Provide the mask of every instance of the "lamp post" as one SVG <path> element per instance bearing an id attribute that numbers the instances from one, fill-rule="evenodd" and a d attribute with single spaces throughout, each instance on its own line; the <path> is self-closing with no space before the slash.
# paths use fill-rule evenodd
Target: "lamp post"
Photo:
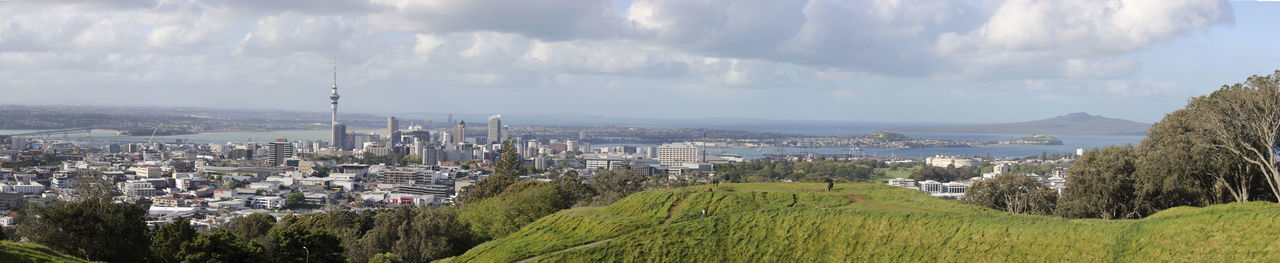
<path id="1" fill-rule="evenodd" d="M 309 263 L 309 249 L 305 246 L 303 246 L 303 247 L 306 252 L 305 262 L 308 263 Z"/>

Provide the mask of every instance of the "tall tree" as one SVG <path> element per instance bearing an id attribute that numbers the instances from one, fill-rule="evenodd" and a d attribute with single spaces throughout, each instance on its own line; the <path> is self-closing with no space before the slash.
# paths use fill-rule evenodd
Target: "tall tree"
<path id="1" fill-rule="evenodd" d="M 36 243 L 42 244 L 68 254 L 84 258 L 89 261 L 140 262 L 150 255 L 149 230 L 145 222 L 147 206 L 138 204 L 116 204 L 113 199 L 112 187 L 105 182 L 98 181 L 79 184 L 71 196 L 72 201 L 59 201 L 47 207 L 30 206 L 19 229 L 22 236 Z"/>
<path id="2" fill-rule="evenodd" d="M 1201 100 L 1197 107 L 1204 107 L 1205 128 L 1208 132 L 1210 146 L 1230 153 L 1260 172 L 1275 200 L 1280 200 L 1280 167 L 1277 167 L 1280 143 L 1280 69 L 1270 75 L 1249 77 L 1246 82 L 1225 86 Z"/>
<path id="3" fill-rule="evenodd" d="M 170 263 L 179 262 L 177 255 L 181 249 L 182 245 L 193 240 L 196 236 L 196 232 L 191 226 L 189 221 L 185 219 L 180 219 L 165 225 L 155 230 L 155 233 L 152 238 L 151 249 L 152 254 L 151 261 L 155 262 Z"/>
<path id="4" fill-rule="evenodd" d="M 1134 176 L 1136 157 L 1132 145 L 1124 146 L 1110 146 L 1100 149 L 1094 149 L 1084 153 L 1070 168 L 1071 175 L 1067 177 L 1067 186 L 1058 204 L 1055 214 L 1065 217 L 1076 218 L 1099 218 L 1106 219 L 1135 218 L 1140 215 L 1135 211 L 1132 203 L 1134 192 Z"/>
<path id="5" fill-rule="evenodd" d="M 1025 213 L 1046 215 L 1052 213 L 1057 201 L 1058 193 L 1030 176 L 1010 173 L 1005 173 L 990 179 L 981 180 L 966 189 L 962 202 L 996 209 L 1011 213 Z"/>
<path id="6" fill-rule="evenodd" d="M 488 177 L 463 188 L 463 196 L 460 198 L 463 205 L 477 202 L 484 199 L 496 196 L 518 180 L 519 176 L 523 175 L 523 169 L 521 168 L 522 160 L 516 152 L 513 140 L 507 139 L 503 143 L 499 160 L 495 164 L 494 173 Z"/>
<path id="7" fill-rule="evenodd" d="M 190 242 L 184 243 L 181 247 L 180 251 L 175 256 L 181 262 L 187 263 L 208 262 L 240 263 L 257 262 L 261 261 L 260 249 L 238 241 L 236 237 L 229 232 L 225 231 L 218 231 L 199 235 Z"/>
<path id="8" fill-rule="evenodd" d="M 222 228 L 227 230 L 241 242 L 246 242 L 264 236 L 276 223 L 276 219 L 270 215 L 262 213 L 253 213 L 246 216 L 233 218 Z"/>
<path id="9" fill-rule="evenodd" d="M 287 227 L 274 228 L 267 234 L 275 242 L 275 247 L 271 252 L 276 260 L 282 262 L 301 262 L 305 261 L 316 262 L 344 262 L 344 249 L 341 245 L 341 240 L 336 236 L 322 229 L 310 229 L 300 224 L 295 224 Z"/>

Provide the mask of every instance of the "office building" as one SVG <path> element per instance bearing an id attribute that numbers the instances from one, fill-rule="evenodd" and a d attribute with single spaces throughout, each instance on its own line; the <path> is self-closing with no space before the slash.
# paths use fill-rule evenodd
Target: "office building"
<path id="1" fill-rule="evenodd" d="M 688 163 L 695 163 L 699 162 L 698 155 L 698 148 L 694 145 L 690 143 L 674 143 L 670 144 L 665 144 L 658 147 L 658 158 L 661 165 L 666 166 L 679 166 Z"/>
<path id="2" fill-rule="evenodd" d="M 269 153 L 268 154 L 270 158 L 268 163 L 272 166 L 279 166 L 285 164 L 285 159 L 292 158 L 294 155 L 294 146 L 284 138 L 280 138 L 273 142 L 269 143 L 268 148 Z"/>
<path id="3" fill-rule="evenodd" d="M 451 143 L 456 144 L 465 142 L 465 121 L 459 121 L 459 123 L 454 126 L 453 129 L 452 139 Z"/>
<path id="4" fill-rule="evenodd" d="M 488 132 L 487 136 L 488 144 L 502 144 L 502 136 L 501 115 L 493 115 L 488 118 L 488 126 L 487 128 Z"/>
<path id="5" fill-rule="evenodd" d="M 393 146 L 401 141 L 400 140 L 401 134 L 399 130 L 399 120 L 393 116 L 388 118 L 387 123 L 387 127 L 389 140 L 388 146 Z"/>

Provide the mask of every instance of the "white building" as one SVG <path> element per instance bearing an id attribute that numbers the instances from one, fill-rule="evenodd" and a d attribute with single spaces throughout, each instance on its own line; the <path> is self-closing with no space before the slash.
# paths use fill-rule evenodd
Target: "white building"
<path id="1" fill-rule="evenodd" d="M 932 157 L 926 158 L 926 164 L 931 166 L 942 167 L 954 166 L 955 168 L 959 168 L 969 166 L 982 166 L 982 162 L 981 159 L 975 158 L 952 156 L 936 155 Z"/>
<path id="2" fill-rule="evenodd" d="M 624 157 L 615 155 L 593 154 L 588 154 L 583 156 L 585 163 L 586 169 L 593 169 L 600 170 L 598 169 L 610 170 L 625 165 L 628 160 Z"/>
<path id="3" fill-rule="evenodd" d="M 33 181 L 25 181 L 27 182 L 12 183 L 14 184 L 6 183 L 0 183 L 0 192 L 13 193 L 33 194 L 37 194 L 42 192 L 46 189 L 44 185 Z"/>
<path id="4" fill-rule="evenodd" d="M 896 178 L 894 179 L 890 179 L 888 182 L 889 185 L 895 186 L 912 189 L 919 189 L 917 185 L 915 180 L 911 179 L 903 178 Z"/>
<path id="5" fill-rule="evenodd" d="M 163 192 L 156 189 L 154 185 L 150 182 L 139 180 L 129 180 L 131 181 L 122 182 L 117 184 L 117 188 L 124 194 L 128 196 L 153 196 L 163 194 Z"/>
<path id="6" fill-rule="evenodd" d="M 658 158 L 661 165 L 666 166 L 680 166 L 686 163 L 695 163 L 699 162 L 698 153 L 698 148 L 694 144 L 685 142 L 687 143 L 679 143 L 665 144 L 659 147 L 658 148 Z"/>
<path id="7" fill-rule="evenodd" d="M 247 200 L 250 206 L 250 207 L 264 209 L 276 209 L 283 208 L 285 204 L 285 199 L 281 197 L 275 196 L 252 196 Z"/>

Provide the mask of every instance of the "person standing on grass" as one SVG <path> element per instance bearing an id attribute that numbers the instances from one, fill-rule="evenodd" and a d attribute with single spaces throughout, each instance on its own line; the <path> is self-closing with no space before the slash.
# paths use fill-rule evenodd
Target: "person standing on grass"
<path id="1" fill-rule="evenodd" d="M 827 191 L 832 191 L 833 189 L 834 181 L 829 178 L 828 178 L 825 180 L 827 184 Z"/>
<path id="2" fill-rule="evenodd" d="M 705 218 L 707 213 L 707 209 L 705 208 L 704 207 L 701 211 L 702 215 L 702 218 Z"/>

